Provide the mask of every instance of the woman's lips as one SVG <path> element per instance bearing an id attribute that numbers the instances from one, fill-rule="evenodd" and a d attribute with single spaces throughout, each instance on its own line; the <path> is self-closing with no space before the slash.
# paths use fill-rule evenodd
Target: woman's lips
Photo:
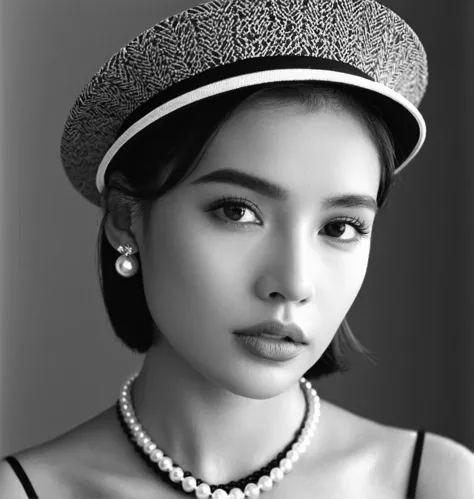
<path id="1" fill-rule="evenodd" d="M 289 337 L 284 337 L 284 338 L 269 334 L 265 333 L 263 333 L 257 337 L 262 337 L 271 339 L 276 340 L 285 341 L 294 343 L 298 343 L 299 342 L 295 342 Z"/>
<path id="2" fill-rule="evenodd" d="M 273 338 L 289 338 L 298 344 L 307 344 L 305 335 L 302 329 L 297 324 L 291 323 L 288 324 L 273 320 L 269 320 L 256 324 L 252 326 L 234 331 L 234 334 L 248 336 L 263 337 L 264 335 L 268 335 Z"/>
<path id="3" fill-rule="evenodd" d="M 269 335 L 250 335 L 236 335 L 237 343 L 241 348 L 255 357 L 281 362 L 289 361 L 298 355 L 305 345 L 286 340 L 282 338 Z"/>

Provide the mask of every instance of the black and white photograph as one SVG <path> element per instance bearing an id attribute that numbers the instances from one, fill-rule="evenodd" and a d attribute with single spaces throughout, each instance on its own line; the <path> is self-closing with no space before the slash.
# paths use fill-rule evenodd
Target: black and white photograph
<path id="1" fill-rule="evenodd" d="M 0 0 L 0 499 L 474 499 L 474 244 L 474 55 L 474 0 L 385 0 Z"/>

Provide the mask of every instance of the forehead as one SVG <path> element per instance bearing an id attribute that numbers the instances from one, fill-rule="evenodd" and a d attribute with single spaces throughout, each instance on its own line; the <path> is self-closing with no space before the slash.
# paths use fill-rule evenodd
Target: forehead
<path id="1" fill-rule="evenodd" d="M 308 112 L 300 105 L 285 104 L 276 106 L 254 106 L 240 109 L 223 125 L 209 145 L 197 169 L 192 176 L 194 178 L 221 168 L 231 168 L 258 175 L 282 185 L 299 197 L 307 190 L 313 198 L 318 191 L 325 195 L 330 192 L 348 191 L 376 195 L 380 177 L 380 164 L 378 150 L 364 122 L 351 111 L 341 109 L 336 111 L 329 107 L 321 110 Z"/>

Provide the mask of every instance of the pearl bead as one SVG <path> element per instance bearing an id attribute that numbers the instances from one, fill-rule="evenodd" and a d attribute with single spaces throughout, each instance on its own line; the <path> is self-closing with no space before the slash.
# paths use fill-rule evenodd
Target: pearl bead
<path id="1" fill-rule="evenodd" d="M 147 454 L 149 454 L 154 450 L 157 448 L 156 444 L 150 442 L 145 445 L 144 449 Z"/>
<path id="2" fill-rule="evenodd" d="M 298 461 L 300 456 L 298 455 L 300 454 L 292 450 L 289 450 L 286 455 L 288 459 L 289 459 L 294 463 Z"/>
<path id="3" fill-rule="evenodd" d="M 245 488 L 245 495 L 250 499 L 257 499 L 260 495 L 260 489 L 257 485 L 253 483 L 249 483 Z"/>
<path id="4" fill-rule="evenodd" d="M 174 467 L 169 473 L 170 479 L 175 483 L 180 483 L 184 475 L 184 471 L 179 467 Z"/>
<path id="5" fill-rule="evenodd" d="M 212 499 L 228 499 L 228 494 L 222 489 L 217 489 L 212 495 Z"/>
<path id="6" fill-rule="evenodd" d="M 272 469 L 270 473 L 270 478 L 271 478 L 273 482 L 278 483 L 282 481 L 284 477 L 284 475 L 283 471 L 279 468 L 276 468 L 276 467 Z"/>
<path id="7" fill-rule="evenodd" d="M 280 461 L 280 467 L 284 473 L 288 473 L 292 471 L 293 465 L 292 461 L 289 459 L 285 458 Z"/>
<path id="8" fill-rule="evenodd" d="M 137 424 L 135 424 L 132 428 L 133 431 L 135 432 L 139 432 L 141 428 L 141 425 Z"/>
<path id="9" fill-rule="evenodd" d="M 301 446 L 299 443 L 296 443 L 292 445 L 292 449 L 290 450 L 293 450 L 297 452 L 300 452 Z"/>
<path id="10" fill-rule="evenodd" d="M 244 492 L 240 491 L 242 490 L 238 488 L 234 488 L 230 491 L 229 495 L 229 499 L 245 499 L 245 495 Z"/>
<path id="11" fill-rule="evenodd" d="M 163 471 L 169 471 L 172 469 L 173 465 L 173 464 L 172 460 L 168 457 L 163 457 L 158 463 L 159 468 Z"/>
<path id="12" fill-rule="evenodd" d="M 139 437 L 138 439 L 138 443 L 141 447 L 145 447 L 150 441 L 150 438 L 145 435 L 143 437 Z"/>
<path id="13" fill-rule="evenodd" d="M 297 452 L 301 455 L 306 453 L 308 446 L 302 445 L 300 448 L 299 452 Z"/>
<path id="14" fill-rule="evenodd" d="M 197 489 L 195 490 L 195 494 L 197 499 L 208 499 L 211 493 L 211 489 L 209 485 L 205 483 L 201 483 Z"/>
<path id="15" fill-rule="evenodd" d="M 162 459 L 164 455 L 162 451 L 158 449 L 156 449 L 150 454 L 150 458 L 153 462 L 157 463 Z"/>
<path id="16" fill-rule="evenodd" d="M 191 476 L 187 476 L 189 477 L 184 478 L 182 482 L 182 487 L 185 492 L 191 492 L 195 490 L 197 485 L 196 479 Z"/>
<path id="17" fill-rule="evenodd" d="M 116 269 L 122 276 L 126 277 L 133 276 L 137 272 L 138 268 L 134 261 L 122 254 L 117 260 L 115 264 Z"/>
<path id="18" fill-rule="evenodd" d="M 271 478 L 270 477 L 265 475 L 260 478 L 258 482 L 258 487 L 259 485 L 260 489 L 266 492 L 271 490 L 273 486 L 273 482 Z"/>

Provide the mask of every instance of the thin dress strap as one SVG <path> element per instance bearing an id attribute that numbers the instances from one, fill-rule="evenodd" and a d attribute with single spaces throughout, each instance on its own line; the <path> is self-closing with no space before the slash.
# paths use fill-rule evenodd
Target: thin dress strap
<path id="1" fill-rule="evenodd" d="M 27 495 L 28 499 L 39 499 L 30 481 L 23 468 L 17 459 L 13 456 L 5 456 L 5 461 L 9 463 L 13 470 L 16 474 L 24 489 Z"/>
<path id="2" fill-rule="evenodd" d="M 418 477 L 425 434 L 425 430 L 419 430 L 416 443 L 414 452 L 409 480 L 408 490 L 407 495 L 407 499 L 415 499 L 416 490 Z"/>

